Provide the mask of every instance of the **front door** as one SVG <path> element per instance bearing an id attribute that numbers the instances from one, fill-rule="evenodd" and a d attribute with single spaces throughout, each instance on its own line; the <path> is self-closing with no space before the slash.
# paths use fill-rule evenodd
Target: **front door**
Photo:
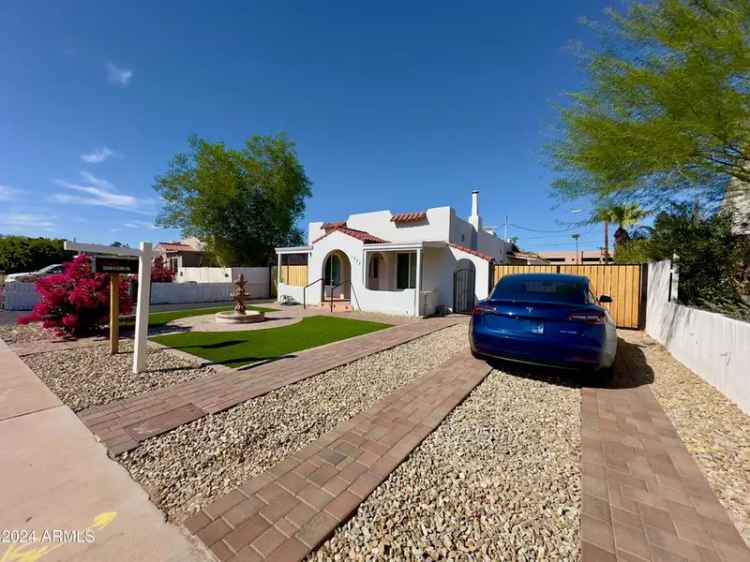
<path id="1" fill-rule="evenodd" d="M 453 273 L 453 286 L 454 290 L 453 299 L 453 312 L 461 314 L 471 314 L 475 303 L 475 272 L 473 267 L 458 269 Z"/>
<path id="2" fill-rule="evenodd" d="M 324 262 L 323 279 L 323 296 L 324 300 L 332 299 L 348 299 L 349 291 L 350 267 L 349 262 L 345 255 L 337 252 L 329 255 Z"/>

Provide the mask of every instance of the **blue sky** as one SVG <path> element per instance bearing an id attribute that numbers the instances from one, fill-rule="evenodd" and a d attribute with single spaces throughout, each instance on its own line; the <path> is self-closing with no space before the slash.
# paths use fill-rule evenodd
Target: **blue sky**
<path id="1" fill-rule="evenodd" d="M 288 133 L 314 186 L 304 221 L 344 219 L 349 213 L 388 208 L 397 213 L 450 204 L 464 217 L 469 214 L 471 188 L 481 189 L 481 213 L 487 225 L 502 225 L 507 214 L 524 249 L 573 249 L 569 233 L 558 231 L 585 212 L 586 202 L 558 204 L 550 195 L 551 172 L 543 148 L 557 127 L 556 107 L 566 103 L 564 93 L 581 87 L 585 79 L 568 47 L 574 41 L 590 39 L 577 21 L 582 15 L 599 19 L 610 2 L 582 0 L 571 2 L 528 0 L 521 2 L 458 3 L 454 2 L 284 2 L 259 4 L 251 2 L 2 2 L 0 15 L 0 232 L 62 237 L 100 243 L 178 239 L 179 232 L 152 226 L 160 204 L 152 188 L 154 176 L 165 171 L 170 157 L 186 148 L 190 133 L 238 147 L 250 134 Z M 579 228 L 584 248 L 601 246 L 599 226 Z"/>

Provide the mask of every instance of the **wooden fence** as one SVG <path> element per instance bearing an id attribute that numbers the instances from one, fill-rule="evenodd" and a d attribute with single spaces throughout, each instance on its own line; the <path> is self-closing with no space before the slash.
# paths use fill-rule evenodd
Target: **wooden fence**
<path id="1" fill-rule="evenodd" d="M 308 282 L 308 265 L 281 265 L 281 282 L 289 286 L 304 287 Z"/>
<path id="2" fill-rule="evenodd" d="M 577 275 L 588 277 L 590 281 L 590 287 L 595 296 L 610 295 L 614 302 L 601 305 L 608 309 L 618 327 L 625 328 L 641 328 L 644 320 L 644 311 L 645 293 L 643 269 L 642 265 L 596 264 L 588 265 L 496 265 L 494 272 L 494 284 L 507 275 L 519 273 L 555 273 Z"/>

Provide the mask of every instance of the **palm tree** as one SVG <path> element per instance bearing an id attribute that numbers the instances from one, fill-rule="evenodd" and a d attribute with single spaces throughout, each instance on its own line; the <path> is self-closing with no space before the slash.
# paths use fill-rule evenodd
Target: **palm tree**
<path id="1" fill-rule="evenodd" d="M 605 263 L 609 261 L 609 224 L 614 221 L 614 215 L 612 207 L 598 207 L 594 212 L 590 220 L 591 223 L 595 223 L 602 222 L 604 226 L 604 237 L 603 256 Z"/>
<path id="2" fill-rule="evenodd" d="M 616 244 L 627 242 L 630 237 L 627 228 L 637 224 L 648 215 L 648 212 L 640 208 L 639 204 L 627 204 L 625 205 L 617 205 L 612 207 L 613 215 L 612 214 L 613 222 L 618 223 L 618 228 L 615 234 L 615 238 Z"/>
<path id="3" fill-rule="evenodd" d="M 609 260 L 609 224 L 612 223 L 618 224 L 618 228 L 615 234 L 616 245 L 629 239 L 629 235 L 626 229 L 630 226 L 637 224 L 648 215 L 648 212 L 640 208 L 639 204 L 628 204 L 620 205 L 612 204 L 596 208 L 589 222 L 594 223 L 602 222 L 604 225 L 604 247 L 603 249 L 605 262 Z"/>
<path id="4" fill-rule="evenodd" d="M 575 240 L 576 244 L 575 263 L 580 263 L 579 260 L 579 249 L 578 242 L 580 238 L 581 234 L 575 233 L 577 234 L 572 234 L 571 237 Z"/>

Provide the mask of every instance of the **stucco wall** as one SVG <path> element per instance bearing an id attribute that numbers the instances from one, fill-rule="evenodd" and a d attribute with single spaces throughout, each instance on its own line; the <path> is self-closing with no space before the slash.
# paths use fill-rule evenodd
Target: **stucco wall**
<path id="1" fill-rule="evenodd" d="M 670 269 L 672 264 L 668 261 L 649 264 L 646 329 L 647 333 L 666 347 L 673 356 L 736 403 L 745 412 L 750 414 L 750 346 L 750 323 L 742 322 L 717 314 L 669 302 Z"/>
<path id="2" fill-rule="evenodd" d="M 398 225 L 391 221 L 391 212 L 387 210 L 365 213 L 350 214 L 346 221 L 349 228 L 365 231 L 390 242 L 444 241 L 449 239 L 451 207 L 440 207 L 427 210 L 427 221 L 423 222 Z M 322 222 L 314 222 L 309 224 L 309 243 L 326 234 L 322 227 Z"/>
<path id="3" fill-rule="evenodd" d="M 277 301 L 280 301 L 282 296 L 289 296 L 299 303 L 303 303 L 303 295 L 304 291 L 303 287 L 292 286 L 279 282 L 277 290 Z M 319 289 L 317 285 L 306 290 L 309 299 L 315 289 L 318 289 L 317 299 L 314 304 L 319 304 L 320 300 Z M 311 304 L 309 300 L 306 304 Z"/>
<path id="4" fill-rule="evenodd" d="M 469 222 L 458 216 L 452 208 L 447 206 L 427 209 L 427 221 L 397 225 L 391 221 L 392 214 L 389 210 L 353 214 L 346 218 L 347 227 L 368 232 L 389 242 L 402 242 L 437 241 L 452 242 L 476 249 L 493 256 L 498 263 L 507 262 L 507 253 L 511 247 L 508 243 L 485 231 L 477 232 Z M 311 222 L 308 227 L 308 243 L 311 244 L 324 235 L 323 222 Z"/>
<path id="5" fill-rule="evenodd" d="M 453 275 L 461 260 L 469 260 L 475 267 L 475 288 L 474 292 L 475 302 L 488 297 L 489 261 L 452 247 L 444 248 L 427 248 L 424 253 L 423 289 L 436 291 L 437 295 L 435 302 L 436 306 L 442 305 L 453 308 Z"/>

